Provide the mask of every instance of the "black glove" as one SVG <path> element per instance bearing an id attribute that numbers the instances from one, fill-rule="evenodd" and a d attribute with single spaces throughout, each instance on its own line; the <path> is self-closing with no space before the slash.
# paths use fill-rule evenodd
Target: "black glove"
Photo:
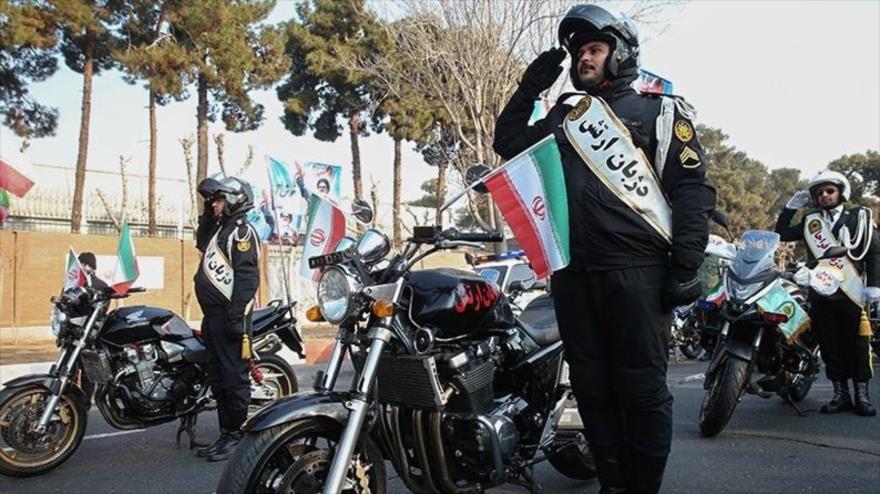
<path id="1" fill-rule="evenodd" d="M 665 309 L 670 310 L 675 307 L 691 303 L 697 299 L 702 294 L 702 288 L 700 279 L 695 275 L 683 281 L 679 281 L 676 277 L 669 277 L 666 283 L 663 300 Z"/>
<path id="2" fill-rule="evenodd" d="M 240 317 L 235 319 L 226 319 L 226 334 L 227 338 L 231 341 L 240 341 L 244 332 L 244 323 L 243 318 Z"/>
<path id="3" fill-rule="evenodd" d="M 530 97 L 536 97 L 543 91 L 549 88 L 557 79 L 563 70 L 561 64 L 566 55 L 566 51 L 562 48 L 553 48 L 540 54 L 526 69 L 520 83 L 520 88 L 526 92 Z"/>

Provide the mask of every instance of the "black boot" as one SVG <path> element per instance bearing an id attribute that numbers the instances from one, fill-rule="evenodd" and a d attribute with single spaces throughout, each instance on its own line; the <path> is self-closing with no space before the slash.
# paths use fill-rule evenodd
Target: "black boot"
<path id="1" fill-rule="evenodd" d="M 857 415 L 864 416 L 868 416 L 872 417 L 876 415 L 876 410 L 869 401 L 868 382 L 854 382 L 855 411 Z"/>
<path id="2" fill-rule="evenodd" d="M 621 460 L 616 452 L 601 452 L 594 451 L 594 460 L 596 465 L 598 477 L 601 487 L 600 494 L 622 494 L 626 492 Z"/>
<path id="3" fill-rule="evenodd" d="M 225 437 L 229 432 L 221 428 L 220 435 L 214 442 L 209 445 L 202 448 L 198 448 L 196 455 L 203 458 L 213 455 L 216 451 L 219 445 L 223 442 Z"/>
<path id="4" fill-rule="evenodd" d="M 214 462 L 225 461 L 230 457 L 237 447 L 243 435 L 243 433 L 239 430 L 237 431 L 230 432 L 225 436 L 225 440 L 219 444 L 216 450 L 212 455 L 208 457 L 208 462 Z"/>
<path id="5" fill-rule="evenodd" d="M 665 470 L 667 460 L 667 456 L 653 456 L 632 451 L 630 454 L 632 460 L 627 472 L 627 487 L 626 492 L 629 494 L 657 494 L 660 490 Z"/>
<path id="6" fill-rule="evenodd" d="M 849 390 L 847 381 L 832 381 L 833 387 L 834 395 L 831 401 L 821 407 L 820 412 L 826 414 L 833 414 L 854 409 Z"/>

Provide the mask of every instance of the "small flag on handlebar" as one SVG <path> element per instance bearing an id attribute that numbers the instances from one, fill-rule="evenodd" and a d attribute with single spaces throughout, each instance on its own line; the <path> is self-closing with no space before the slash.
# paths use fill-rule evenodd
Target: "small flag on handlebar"
<path id="1" fill-rule="evenodd" d="M 117 252 L 116 264 L 111 284 L 114 291 L 119 295 L 125 295 L 139 276 L 139 268 L 137 262 L 135 250 L 130 231 L 129 225 L 126 219 L 123 225 Z"/>

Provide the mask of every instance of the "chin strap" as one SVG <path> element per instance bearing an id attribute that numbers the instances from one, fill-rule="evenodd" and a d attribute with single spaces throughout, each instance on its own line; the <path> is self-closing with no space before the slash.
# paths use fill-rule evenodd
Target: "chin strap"
<path id="1" fill-rule="evenodd" d="M 873 213 L 871 209 L 867 208 L 860 208 L 859 212 L 857 232 L 855 240 L 852 239 L 852 235 L 847 226 L 842 227 L 840 233 L 840 241 L 842 246 L 848 249 L 850 258 L 855 261 L 860 261 L 866 256 L 871 245 L 873 233 Z M 852 251 L 860 245 L 864 247 L 859 255 L 855 255 Z"/>

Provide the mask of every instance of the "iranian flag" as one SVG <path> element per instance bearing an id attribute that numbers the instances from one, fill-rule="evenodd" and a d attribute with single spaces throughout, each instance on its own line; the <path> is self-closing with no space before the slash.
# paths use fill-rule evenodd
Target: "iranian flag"
<path id="1" fill-rule="evenodd" d="M 10 214 L 10 204 L 8 192 L 6 190 L 0 189 L 0 223 L 1 225 Z"/>
<path id="2" fill-rule="evenodd" d="M 0 189 L 4 189 L 21 198 L 31 189 L 34 183 L 29 179 L 3 160 L 0 158 Z"/>
<path id="3" fill-rule="evenodd" d="M 487 177 L 484 182 L 514 235 L 521 245 L 539 279 L 545 278 L 555 271 L 568 265 L 570 260 L 569 239 L 569 222 L 567 196 L 561 158 L 554 136 L 550 135 L 511 160 Z"/>
<path id="4" fill-rule="evenodd" d="M 313 193 L 310 197 L 307 218 L 307 227 L 304 239 L 304 252 L 300 269 L 300 276 L 317 281 L 320 275 L 320 270 L 309 268 L 308 261 L 310 257 L 319 256 L 333 252 L 337 243 L 345 236 L 346 219 L 341 209 L 319 195 Z"/>
<path id="5" fill-rule="evenodd" d="M 86 276 L 77 256 L 71 246 L 69 249 L 66 264 L 66 269 L 64 278 L 62 291 L 72 288 L 82 287 L 86 285 Z"/>
<path id="6" fill-rule="evenodd" d="M 122 295 L 128 292 L 132 285 L 139 275 L 139 268 L 137 262 L 135 250 L 130 231 L 129 225 L 127 219 L 123 224 L 118 247 L 116 263 L 111 283 L 112 288 L 117 294 Z"/>

